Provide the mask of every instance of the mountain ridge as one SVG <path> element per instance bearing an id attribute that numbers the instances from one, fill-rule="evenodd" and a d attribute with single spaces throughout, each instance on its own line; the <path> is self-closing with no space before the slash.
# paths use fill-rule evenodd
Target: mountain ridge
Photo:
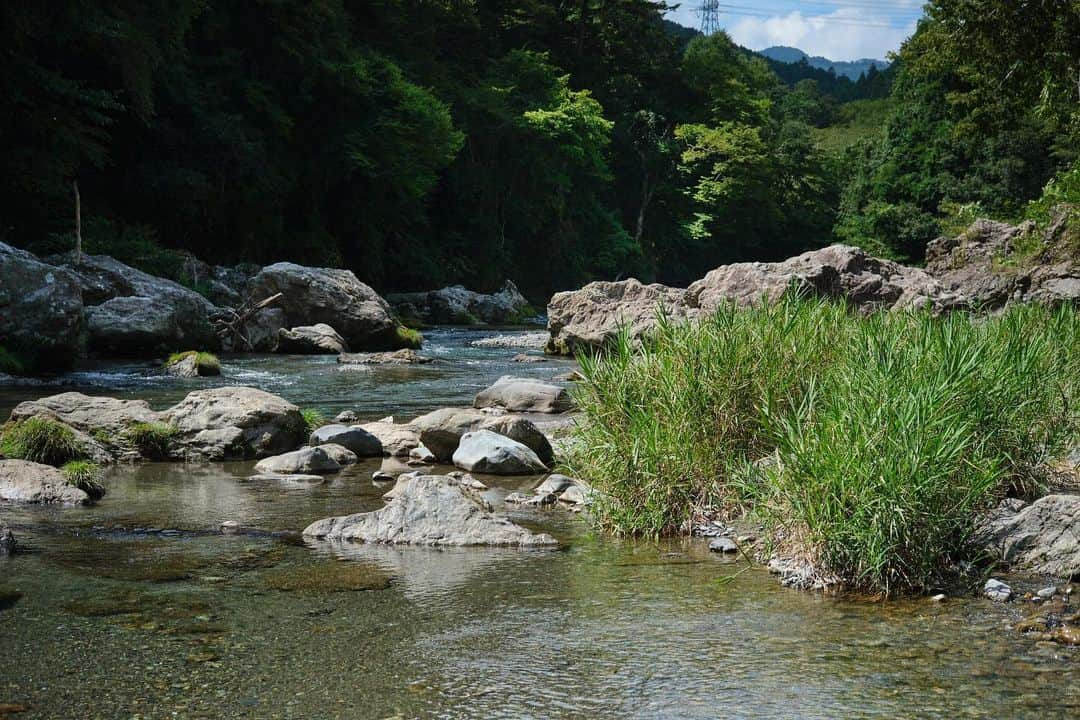
<path id="1" fill-rule="evenodd" d="M 758 51 L 758 54 L 779 62 L 797 64 L 805 60 L 810 66 L 824 70 L 833 69 L 838 76 L 845 76 L 853 80 L 858 80 L 859 76 L 868 72 L 871 67 L 875 67 L 879 70 L 883 70 L 891 65 L 889 61 L 873 58 L 862 58 L 851 61 L 836 61 L 820 56 L 812 56 L 798 48 L 787 46 L 774 46 Z"/>

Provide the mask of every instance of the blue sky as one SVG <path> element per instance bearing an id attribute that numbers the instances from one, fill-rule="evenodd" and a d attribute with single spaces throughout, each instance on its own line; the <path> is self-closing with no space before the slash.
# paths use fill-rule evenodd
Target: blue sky
<path id="1" fill-rule="evenodd" d="M 898 49 L 902 41 L 912 33 L 921 14 L 922 0 L 821 0 L 814 2 L 798 2 L 786 0 L 720 0 L 720 23 L 739 44 L 757 50 L 776 45 L 786 45 L 800 48 L 812 55 L 820 55 L 835 60 L 851 60 L 865 57 L 884 58 L 888 52 Z M 683 0 L 679 8 L 668 14 L 669 18 L 684 25 L 696 28 L 700 27 L 700 16 L 695 10 L 703 0 Z"/>

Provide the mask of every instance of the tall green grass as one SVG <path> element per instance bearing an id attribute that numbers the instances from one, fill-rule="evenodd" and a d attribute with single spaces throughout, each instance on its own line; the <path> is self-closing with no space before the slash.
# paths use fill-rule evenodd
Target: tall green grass
<path id="1" fill-rule="evenodd" d="M 583 415 L 566 469 L 592 482 L 599 493 L 593 515 L 614 532 L 653 535 L 685 531 L 697 513 L 752 511 L 765 522 L 779 550 L 810 558 L 823 573 L 844 577 L 853 587 L 882 592 L 918 590 L 930 583 L 953 562 L 970 556 L 969 539 L 976 514 L 1006 492 L 1036 493 L 1041 465 L 1060 451 L 1077 426 L 1076 402 L 1080 380 L 1080 321 L 1075 311 L 1019 307 L 991 319 L 959 315 L 937 318 L 924 313 L 883 313 L 865 317 L 829 301 L 788 298 L 774 305 L 741 310 L 726 307 L 711 318 L 691 326 L 662 322 L 655 335 L 638 348 L 625 335 L 603 356 L 581 358 L 585 382 L 578 384 L 577 401 Z M 773 453 L 774 462 L 754 463 Z"/>
<path id="2" fill-rule="evenodd" d="M 0 437 L 0 454 L 8 458 L 18 459 L 57 466 L 85 457 L 85 449 L 72 430 L 64 424 L 45 417 L 32 417 L 22 421 L 10 423 L 5 426 Z"/>

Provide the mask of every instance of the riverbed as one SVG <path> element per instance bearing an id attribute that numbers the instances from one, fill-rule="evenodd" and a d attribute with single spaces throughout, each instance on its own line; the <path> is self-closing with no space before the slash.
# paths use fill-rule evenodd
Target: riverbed
<path id="1" fill-rule="evenodd" d="M 302 542 L 296 534 L 314 519 L 378 508 L 390 484 L 372 481 L 374 469 L 401 470 L 393 460 L 363 462 L 317 486 L 251 481 L 252 463 L 193 465 L 155 463 L 109 469 L 106 498 L 88 509 L 0 505 L 0 525 L 12 525 L 25 552 L 0 562 L 0 701 L 27 705 L 23 718 L 597 718 L 1076 717 L 1080 712 L 1080 657 L 1074 649 L 1033 642 L 1010 629 L 1021 610 L 979 598 L 873 602 L 784 590 L 768 572 L 708 552 L 706 540 L 632 541 L 595 536 L 580 518 L 562 509 L 509 509 L 512 520 L 558 537 L 560 550 L 427 549 Z M 516 349 L 476 348 L 470 342 L 492 331 L 445 330 L 432 332 L 423 351 L 439 360 L 426 366 L 345 370 L 331 358 L 225 357 L 222 379 L 185 381 L 158 377 L 148 364 L 114 363 L 82 369 L 42 386 L 0 387 L 0 418 L 19 400 L 68 390 L 142 398 L 161 409 L 205 384 L 251 384 L 330 415 L 351 409 L 367 420 L 393 414 L 402 420 L 441 406 L 469 404 L 474 393 L 505 373 L 550 379 L 574 367 L 569 361 L 511 364 Z M 481 477 L 496 508 L 508 492 L 528 490 L 539 479 Z M 227 519 L 246 528 L 235 536 L 218 532 Z"/>

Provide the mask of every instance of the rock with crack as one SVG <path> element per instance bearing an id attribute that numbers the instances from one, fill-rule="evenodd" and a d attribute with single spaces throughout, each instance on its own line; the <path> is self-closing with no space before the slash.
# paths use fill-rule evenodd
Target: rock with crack
<path id="1" fill-rule="evenodd" d="M 1057 494 L 1043 497 L 1028 505 L 1004 504 L 987 519 L 979 530 L 977 536 L 986 549 L 1015 568 L 1057 577 L 1069 578 L 1080 574 L 1080 496 Z"/>
<path id="2" fill-rule="evenodd" d="M 340 354 L 348 352 L 348 345 L 342 336 L 330 325 L 323 323 L 319 323 L 311 326 L 300 326 L 289 329 L 281 328 L 278 332 L 278 339 L 276 352 L 287 354 Z"/>
<path id="3" fill-rule="evenodd" d="M 306 424 L 298 407 L 275 395 L 253 388 L 240 386 L 201 390 L 190 393 L 179 403 L 162 413 L 162 420 L 175 426 L 177 434 L 174 440 L 182 455 L 191 460 L 213 460 L 267 457 L 295 449 L 306 440 Z"/>
<path id="4" fill-rule="evenodd" d="M 372 512 L 324 519 L 313 523 L 304 530 L 304 536 L 318 539 L 433 546 L 483 546 L 552 547 L 557 545 L 556 540 L 547 534 L 533 532 L 493 513 L 484 501 L 463 486 L 453 477 L 409 474 L 399 477 L 394 494 L 385 507 Z"/>
<path id="5" fill-rule="evenodd" d="M 547 468 L 537 455 L 525 445 L 511 439 L 488 430 L 479 430 L 464 434 L 452 458 L 454 465 L 467 471 L 499 475 L 517 475 L 538 474 L 547 472 Z"/>

